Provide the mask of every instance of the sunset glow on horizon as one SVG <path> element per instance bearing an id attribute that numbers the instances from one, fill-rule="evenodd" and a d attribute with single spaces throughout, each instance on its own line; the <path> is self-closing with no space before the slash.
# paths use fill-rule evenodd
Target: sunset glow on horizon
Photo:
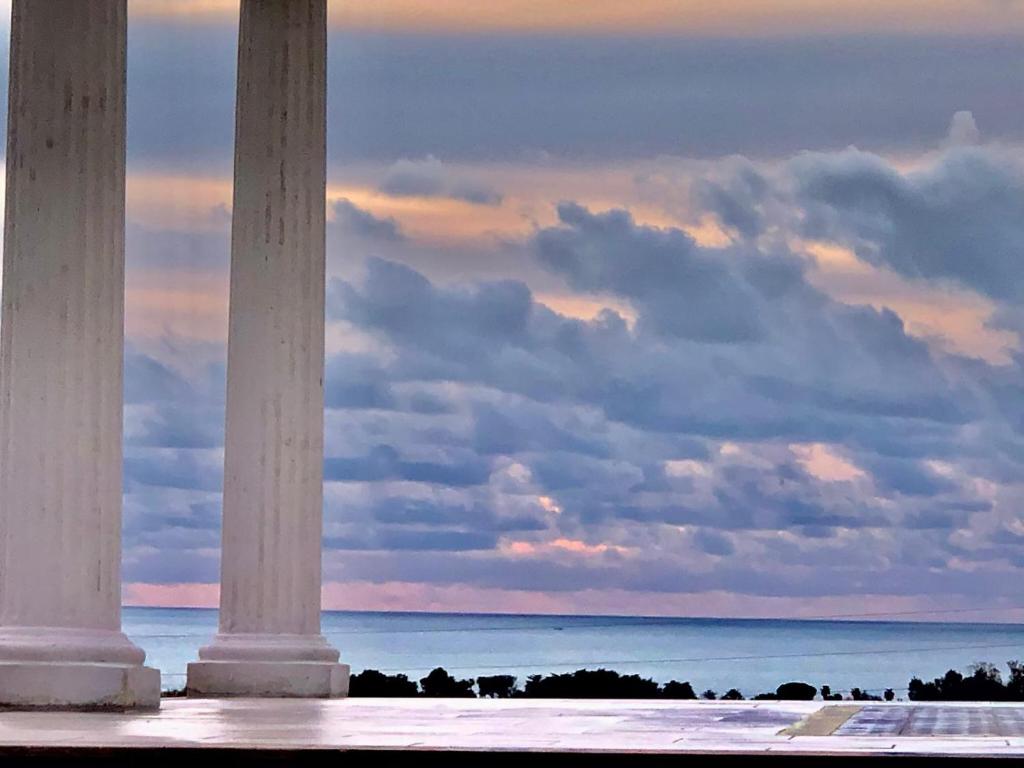
<path id="1" fill-rule="evenodd" d="M 740 36 L 788 36 L 804 34 L 1019 34 L 1024 32 L 1024 10 L 1018 4 L 993 0 L 736 0 L 726 3 L 701 0 L 638 0 L 629 4 L 613 0 L 581 0 L 570 3 L 553 3 L 546 0 L 503 0 L 499 3 L 482 4 L 471 0 L 440 0 L 427 4 L 414 0 L 330 0 L 330 19 L 333 29 L 354 32 L 391 32 L 409 34 L 552 34 Z M 193 24 L 230 23 L 237 18 L 238 0 L 134 0 L 131 9 L 134 19 L 177 21 Z"/>

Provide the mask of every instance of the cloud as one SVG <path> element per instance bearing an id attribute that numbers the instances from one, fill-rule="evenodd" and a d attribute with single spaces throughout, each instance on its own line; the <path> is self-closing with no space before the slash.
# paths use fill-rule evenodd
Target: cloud
<path id="1" fill-rule="evenodd" d="M 386 444 L 373 448 L 366 456 L 340 458 L 328 457 L 325 461 L 325 481 L 368 482 L 390 480 L 400 480 L 429 483 L 456 487 L 477 485 L 485 483 L 490 473 L 489 465 L 485 462 L 474 460 L 458 463 L 447 463 L 403 460 L 394 448 Z"/>
<path id="2" fill-rule="evenodd" d="M 564 201 L 531 222 L 523 239 L 503 242 L 486 255 L 497 278 L 467 278 L 474 271 L 439 267 L 398 226 L 344 199 L 334 208 L 333 231 L 362 246 L 329 281 L 327 306 L 331 344 L 326 367 L 325 566 L 329 580 L 353 583 L 418 583 L 425 589 L 532 590 L 539 594 L 725 595 L 782 600 L 892 596 L 1009 595 L 1024 552 L 1014 535 L 1024 443 L 1020 358 L 1011 350 L 1000 362 L 965 355 L 914 327 L 897 295 L 853 297 L 835 282 L 884 278 L 922 302 L 970 295 L 992 310 L 978 322 L 1024 329 L 1016 304 L 1021 286 L 1015 258 L 1024 188 L 1015 149 L 981 144 L 967 146 L 969 120 L 958 117 L 958 142 L 909 163 L 857 150 L 805 153 L 782 163 L 736 158 L 705 164 L 659 160 L 659 187 L 643 187 L 644 205 Z M 147 341 L 130 347 L 126 380 L 126 574 L 134 581 L 181 583 L 187 567 L 215 575 L 223 413 L 223 348 L 187 339 L 164 345 Z M 440 187 L 397 175 L 394 182 L 415 194 L 454 195 L 452 168 L 429 164 Z M 715 239 L 693 234 L 674 220 L 718 227 Z M 360 256 L 371 249 L 404 261 Z M 592 312 L 571 311 L 572 302 L 585 302 Z"/>
<path id="3" fill-rule="evenodd" d="M 346 198 L 340 198 L 332 202 L 332 225 L 339 226 L 348 232 L 359 236 L 391 242 L 401 242 L 406 238 L 395 218 L 378 218 L 371 213 L 357 206 Z"/>
<path id="4" fill-rule="evenodd" d="M 869 465 L 872 475 L 883 489 L 912 496 L 925 496 L 930 497 L 954 491 L 958 488 L 955 482 L 936 473 L 920 462 L 886 457 Z"/>
<path id="5" fill-rule="evenodd" d="M 470 182 L 459 182 L 452 187 L 450 195 L 453 199 L 460 200 L 478 205 L 495 206 L 501 205 L 503 198 L 502 194 L 484 185 Z"/>
<path id="6" fill-rule="evenodd" d="M 462 552 L 494 549 L 498 540 L 495 535 L 484 532 L 451 530 L 423 530 L 419 531 L 401 530 L 384 530 L 370 536 L 351 539 L 342 539 L 328 538 L 325 542 L 326 546 L 340 550 L 365 550 L 445 552 Z"/>
<path id="7" fill-rule="evenodd" d="M 630 298 L 639 312 L 635 331 L 609 311 L 590 322 L 566 319 L 535 303 L 527 287 L 510 281 L 481 284 L 473 288 L 437 289 L 410 268 L 371 259 L 363 287 L 340 281 L 331 284 L 331 316 L 378 335 L 401 351 L 386 373 L 387 380 L 452 380 L 485 385 L 539 401 L 572 399 L 598 407 L 609 418 L 643 428 L 716 437 L 768 435 L 831 439 L 857 431 L 851 420 L 859 416 L 924 419 L 942 423 L 961 423 L 968 403 L 945 380 L 924 344 L 909 337 L 895 314 L 838 304 L 810 286 L 793 256 L 759 259 L 754 253 L 700 249 L 683 232 L 637 226 L 626 213 L 593 214 L 577 206 L 561 206 L 561 226 L 541 231 L 534 242 L 538 258 L 582 289 L 598 290 Z M 729 417 L 702 401 L 702 390 L 733 402 Z"/>
<path id="8" fill-rule="evenodd" d="M 418 161 L 403 159 L 396 162 L 389 171 L 387 176 L 378 187 L 380 191 L 393 196 L 415 196 L 430 197 L 439 196 L 444 189 L 443 166 L 440 160 L 432 156 L 428 156 L 424 160 Z"/>
<path id="9" fill-rule="evenodd" d="M 761 234 L 765 225 L 761 204 L 770 191 L 769 183 L 753 164 L 742 158 L 736 158 L 725 166 L 726 178 L 722 180 L 705 177 L 698 179 L 693 186 L 696 206 L 706 210 L 713 211 L 725 228 L 734 231 L 744 238 L 754 238 Z"/>
<path id="10" fill-rule="evenodd" d="M 588 433 L 578 419 L 561 417 L 527 400 L 510 399 L 499 403 L 481 401 L 473 404 L 473 422 L 472 442 L 474 450 L 482 455 L 511 454 L 533 451 L 540 452 L 561 451 L 584 454 L 599 457 L 607 457 L 611 451 L 606 439 L 599 435 Z"/>
<path id="11" fill-rule="evenodd" d="M 543 589 L 723 590 L 760 595 L 845 594 L 853 570 L 860 589 L 924 594 L 935 589 L 927 574 L 956 558 L 976 558 L 991 569 L 1012 561 L 1012 554 L 951 540 L 991 524 L 998 511 L 977 478 L 993 472 L 1014 439 L 989 440 L 994 391 L 1005 408 L 1016 400 L 1007 387 L 1014 373 L 955 356 L 911 334 L 895 311 L 844 303 L 823 290 L 800 237 L 837 241 L 847 220 L 818 231 L 812 208 L 832 195 L 832 187 L 804 183 L 818 167 L 864 162 L 868 176 L 898 183 L 903 174 L 878 158 L 845 152 L 798 158 L 780 169 L 732 159 L 695 198 L 735 232 L 732 245 L 704 247 L 678 228 L 640 224 L 627 210 L 596 211 L 577 203 L 560 204 L 554 225 L 539 228 L 524 247 L 540 265 L 575 293 L 626 301 L 636 315 L 631 324 L 609 309 L 588 320 L 564 316 L 538 303 L 529 287 L 515 280 L 440 283 L 407 266 L 371 258 L 363 280 L 331 282 L 329 316 L 376 339 L 374 377 L 391 387 L 393 405 L 362 424 L 348 441 L 372 447 L 372 435 L 387 434 L 400 451 L 367 448 L 385 469 L 366 473 L 367 459 L 343 460 L 342 475 L 375 477 L 384 486 L 409 483 L 448 496 L 442 504 L 392 502 L 376 511 L 369 526 L 441 531 L 436 540 L 411 536 L 407 558 L 399 563 L 378 548 L 381 533 L 341 536 L 352 558 L 334 576 Z M 516 499 L 533 505 L 534 529 L 482 537 L 463 555 L 457 533 L 494 531 L 481 510 Z M 427 414 L 394 407 L 402 391 L 441 386 L 452 407 Z M 475 455 L 489 466 L 474 484 L 452 483 L 446 476 Z M 415 552 L 446 546 L 452 553 L 444 574 L 433 574 Z M 412 473 L 402 468 L 405 450 L 418 451 L 432 470 Z M 982 575 L 947 579 L 949 589 L 970 590 L 992 580 Z M 558 550 L 566 561 L 553 562 L 554 541 L 581 542 L 578 548 Z M 798 229 L 786 245 L 771 233 L 781 227 Z M 937 158 L 936 164 L 951 163 L 958 149 Z"/>
<path id="12" fill-rule="evenodd" d="M 678 230 L 643 227 L 624 212 L 596 213 L 578 205 L 565 205 L 556 225 L 540 230 L 528 245 L 537 260 L 582 289 L 623 296 L 638 310 L 634 327 L 610 311 L 588 321 L 563 316 L 539 304 L 528 287 L 514 280 L 440 285 L 407 266 L 370 259 L 362 281 L 331 281 L 328 316 L 375 341 L 365 352 L 332 354 L 327 366 L 328 426 L 326 560 L 329 577 L 558 591 L 588 588 L 667 592 L 721 590 L 739 594 L 787 596 L 847 593 L 848 568 L 867 569 L 870 588 L 881 589 L 885 572 L 910 592 L 932 589 L 912 569 L 897 574 L 892 565 L 903 547 L 930 570 L 953 556 L 942 523 L 962 528 L 994 513 L 968 482 L 936 473 L 926 461 L 958 445 L 960 430 L 981 418 L 973 396 L 945 373 L 926 344 L 908 337 L 896 315 L 838 303 L 809 284 L 797 255 L 757 246 L 704 249 Z M 182 568 L 160 566 L 147 549 L 162 540 L 205 574 L 218 510 L 219 456 L 140 410 L 142 440 L 127 455 L 129 576 L 149 583 L 182 581 Z M 749 297 L 751 334 L 687 332 L 662 320 L 674 293 L 679 314 L 704 305 L 689 298 L 697 290 Z M 860 470 L 839 481 L 807 472 L 790 445 L 844 445 L 843 458 Z M 132 363 L 174 401 L 188 400 L 207 386 L 151 359 Z M 142 509 L 162 504 L 156 529 L 138 526 Z M 631 273 L 629 265 L 656 265 L 659 281 Z M 444 571 L 431 567 L 431 553 L 445 552 Z M 144 398 L 137 409 L 160 407 Z"/>
<path id="13" fill-rule="evenodd" d="M 731 555 L 736 551 L 728 536 L 713 531 L 701 530 L 695 534 L 695 541 L 698 547 L 705 553 L 718 556 L 726 556 Z"/>
<path id="14" fill-rule="evenodd" d="M 973 114 L 969 111 L 958 111 L 952 118 L 947 138 L 947 146 L 970 146 L 979 144 L 981 135 Z"/>
<path id="15" fill-rule="evenodd" d="M 204 459 L 190 450 L 162 449 L 158 452 L 138 452 L 126 456 L 124 463 L 126 492 L 131 493 L 137 490 L 139 486 L 145 486 L 186 490 L 219 491 L 221 487 L 222 475 L 222 467 L 215 457 Z"/>
<path id="16" fill-rule="evenodd" d="M 606 318 L 587 323 L 559 318 L 533 304 L 525 289 L 502 285 L 440 290 L 404 266 L 371 262 L 365 285 L 335 284 L 331 312 L 385 339 L 395 353 L 386 377 L 392 381 L 425 377 L 502 389 L 518 399 L 476 405 L 472 446 L 475 450 L 498 455 L 522 455 L 530 480 L 572 514 L 614 517 L 616 505 L 627 506 L 636 488 L 672 489 L 665 479 L 628 461 L 618 461 L 606 438 L 597 441 L 558 427 L 538 409 L 573 400 L 597 408 L 609 425 L 719 439 L 727 433 L 787 437 L 797 434 L 836 437 L 835 428 L 870 445 L 874 438 L 869 423 L 888 433 L 888 419 L 898 418 L 945 424 L 955 401 L 941 394 L 941 377 L 923 346 L 907 338 L 892 317 L 835 306 L 805 286 L 791 293 L 798 307 L 804 301 L 857 342 L 861 363 L 841 366 L 851 378 L 831 381 L 819 394 L 791 381 L 806 372 L 798 368 L 774 370 L 770 379 L 749 369 L 746 376 L 730 376 L 739 388 L 716 389 L 717 406 L 701 403 L 699 416 L 687 406 L 688 380 L 707 376 L 707 343 L 682 338 L 669 344 L 659 334 L 632 333 Z M 796 502 L 809 480 L 803 474 L 790 500 L 780 499 L 775 514 L 758 525 L 743 518 L 750 508 L 765 508 L 765 495 L 736 499 L 720 494 L 707 497 L 736 517 L 729 525 L 833 528 L 879 524 L 879 515 L 859 516 L 850 502 L 842 513 Z M 898 386 L 886 397 L 875 391 L 854 399 L 858 369 L 870 360 L 893 369 L 905 366 L 904 379 L 939 385 L 928 397 L 936 403 L 922 406 Z M 526 369 L 560 369 L 557 388 L 546 388 L 505 375 L 500 361 L 509 356 Z M 689 259 L 694 246 L 683 238 L 666 236 L 679 253 L 654 240 L 664 258 Z M 646 233 L 625 219 L 608 229 L 616 244 L 637 229 L 637 244 L 647 243 Z M 791 419 L 758 417 L 774 403 L 805 415 Z M 406 476 L 394 469 L 398 455 L 389 451 L 375 477 Z M 720 369 L 731 348 L 744 349 L 734 339 L 716 343 Z M 835 341 L 826 337 L 821 345 L 804 349 L 805 365 Z M 512 417 L 504 415 L 520 397 L 536 404 Z M 590 214 L 575 210 L 566 220 L 588 227 Z M 759 400 L 757 407 L 737 414 L 737 405 Z M 768 353 L 757 356 L 758 364 L 778 365 Z M 648 344 L 652 350 L 645 364 L 633 370 Z M 766 338 L 793 342 L 789 334 L 771 333 Z M 737 352 L 732 363 L 738 366 L 751 355 Z M 629 295 L 647 295 L 627 280 Z M 412 318 L 396 311 L 399 307 L 415 307 Z M 367 465 L 344 463 L 345 473 Z M 602 290 L 618 284 L 600 279 Z M 636 256 L 623 246 L 623 259 Z M 726 524 L 727 517 L 717 517 L 716 525 Z M 767 312 L 765 321 L 782 315 Z M 701 520 L 715 520 L 710 511 Z M 729 279 L 741 280 L 740 270 Z M 632 395 L 642 386 L 643 396 Z"/>
<path id="17" fill-rule="evenodd" d="M 187 401 L 193 394 L 193 390 L 185 378 L 155 358 L 135 350 L 129 345 L 125 358 L 125 387 L 124 398 L 127 405 L 170 401 Z"/>
<path id="18" fill-rule="evenodd" d="M 1024 272 L 1021 268 L 1021 255 L 1024 251 L 1024 171 L 1018 158 L 997 150 L 982 148 L 957 148 L 943 155 L 934 165 L 913 172 L 901 173 L 878 156 L 854 150 L 832 155 L 808 154 L 793 161 L 789 168 L 796 186 L 796 201 L 805 211 L 803 233 L 809 237 L 831 240 L 850 247 L 866 262 L 887 267 L 910 279 L 945 279 L 999 300 L 1019 300 L 1024 293 Z"/>
<path id="19" fill-rule="evenodd" d="M 699 249 L 692 238 L 678 229 L 663 230 L 636 226 L 628 212 L 621 210 L 596 215 L 576 204 L 564 203 L 557 208 L 561 227 L 543 230 L 536 238 L 536 251 L 541 262 L 554 271 L 565 276 L 571 288 L 579 291 L 615 293 L 641 306 L 640 321 L 657 332 L 700 341 L 719 342 L 747 342 L 757 340 L 760 330 L 757 315 L 758 297 L 750 284 L 732 271 L 728 260 Z"/>
<path id="20" fill-rule="evenodd" d="M 500 193 L 480 183 L 459 178 L 436 157 L 429 155 L 421 160 L 400 159 L 392 165 L 378 188 L 381 193 L 397 197 L 445 197 L 479 205 L 494 206 L 500 205 L 503 199 Z"/>

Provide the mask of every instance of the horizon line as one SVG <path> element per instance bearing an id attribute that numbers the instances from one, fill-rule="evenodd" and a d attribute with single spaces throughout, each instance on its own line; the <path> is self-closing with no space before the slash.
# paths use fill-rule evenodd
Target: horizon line
<path id="1" fill-rule="evenodd" d="M 935 616 L 951 614 L 962 615 L 968 613 L 1023 611 L 1024 606 L 1004 608 L 951 609 L 885 612 L 858 614 L 836 614 L 829 616 L 716 616 L 708 615 L 585 613 L 476 611 L 404 609 L 335 609 L 321 608 L 321 614 L 408 615 L 522 618 L 605 619 L 633 620 L 646 622 L 665 621 L 721 621 L 766 622 L 779 621 L 813 623 L 868 623 L 998 625 L 1024 626 L 1024 620 L 966 619 L 909 619 L 910 616 Z M 122 604 L 121 609 L 192 611 L 220 612 L 216 606 Z"/>

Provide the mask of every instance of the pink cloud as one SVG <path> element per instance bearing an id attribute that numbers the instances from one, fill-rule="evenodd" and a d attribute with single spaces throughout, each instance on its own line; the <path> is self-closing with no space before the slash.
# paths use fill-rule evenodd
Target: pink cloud
<path id="1" fill-rule="evenodd" d="M 592 544 L 579 540 L 561 537 L 547 542 L 534 542 L 515 540 L 502 542 L 500 549 L 502 553 L 514 556 L 531 556 L 545 552 L 568 552 L 583 556 L 598 556 L 611 552 L 621 555 L 628 555 L 636 550 L 613 544 L 602 543 Z"/>
<path id="2" fill-rule="evenodd" d="M 186 607 L 217 608 L 219 603 L 219 585 L 203 583 L 163 584 L 133 583 L 124 583 L 122 601 L 125 606 L 171 607 Z"/>

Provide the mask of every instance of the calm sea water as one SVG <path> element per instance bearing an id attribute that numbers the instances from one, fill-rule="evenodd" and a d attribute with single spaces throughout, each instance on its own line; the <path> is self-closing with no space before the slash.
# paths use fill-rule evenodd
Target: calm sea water
<path id="1" fill-rule="evenodd" d="M 416 680 L 438 665 L 461 677 L 508 673 L 525 680 L 528 675 L 602 666 L 659 680 L 690 680 L 698 692 L 710 688 L 721 693 L 734 686 L 748 696 L 773 689 L 782 682 L 800 680 L 845 691 L 855 686 L 880 692 L 889 686 L 901 695 L 912 675 L 930 679 L 953 667 L 963 669 L 979 660 L 1001 664 L 1010 659 L 1024 659 L 1024 624 L 993 624 L 633 618 L 397 613 L 325 612 L 323 630 L 355 672 L 368 668 L 405 673 Z M 125 608 L 124 631 L 147 652 L 148 662 L 162 670 L 165 689 L 183 687 L 186 666 L 216 630 L 217 611 L 198 609 Z"/>

